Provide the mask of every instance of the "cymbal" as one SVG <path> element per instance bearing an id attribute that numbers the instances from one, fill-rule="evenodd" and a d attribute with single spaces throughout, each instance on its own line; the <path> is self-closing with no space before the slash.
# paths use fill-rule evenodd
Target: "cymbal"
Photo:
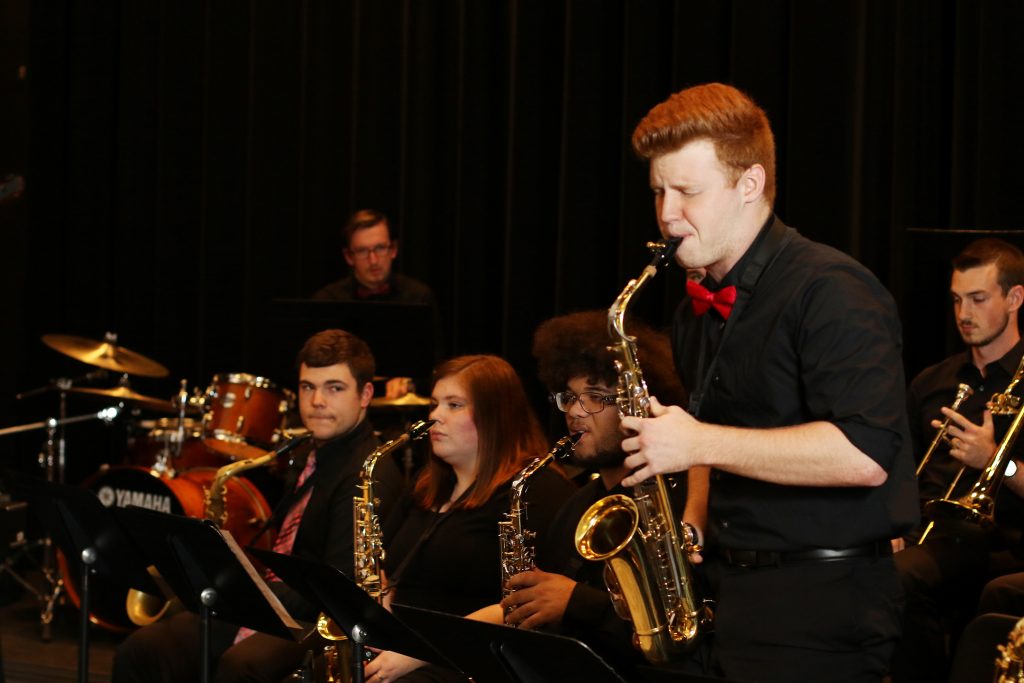
<path id="1" fill-rule="evenodd" d="M 168 413 L 177 412 L 174 404 L 169 400 L 163 400 L 143 395 L 136 392 L 127 387 L 118 387 L 110 388 L 72 387 L 67 390 L 71 393 L 76 393 L 94 396 L 100 396 L 119 401 L 128 401 L 147 409 Z"/>
<path id="2" fill-rule="evenodd" d="M 413 393 L 409 393 L 397 399 L 387 399 L 383 397 L 373 398 L 371 401 L 371 408 L 420 408 L 429 406 L 431 403 L 431 399 L 427 397 L 422 397 Z"/>
<path id="3" fill-rule="evenodd" d="M 108 332 L 102 342 L 82 337 L 68 335 L 48 334 L 42 337 L 43 343 L 55 350 L 85 363 L 121 373 L 157 378 L 166 377 L 169 373 L 167 368 L 155 361 L 123 347 L 117 345 L 117 335 Z"/>

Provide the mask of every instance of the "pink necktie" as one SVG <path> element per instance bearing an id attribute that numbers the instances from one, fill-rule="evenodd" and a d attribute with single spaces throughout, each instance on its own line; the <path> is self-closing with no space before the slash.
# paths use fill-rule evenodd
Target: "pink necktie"
<path id="1" fill-rule="evenodd" d="M 301 499 L 294 504 L 284 519 L 273 547 L 274 552 L 287 555 L 291 554 L 298 528 L 301 522 L 302 515 L 309 501 L 312 491 L 312 486 L 304 494 Z M 295 490 L 299 490 L 315 470 L 315 451 L 308 456 L 305 466 L 298 479 Z M 255 633 L 252 629 L 241 627 L 233 643 L 237 644 Z M 266 573 L 267 582 L 281 581 L 269 568 Z"/>

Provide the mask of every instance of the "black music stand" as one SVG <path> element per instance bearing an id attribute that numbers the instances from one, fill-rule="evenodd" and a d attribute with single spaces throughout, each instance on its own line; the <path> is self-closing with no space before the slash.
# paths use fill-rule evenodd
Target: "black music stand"
<path id="1" fill-rule="evenodd" d="M 288 639 L 299 640 L 303 629 L 290 616 L 270 590 L 229 533 L 218 529 L 213 522 L 153 511 L 137 507 L 117 508 L 114 513 L 186 608 L 199 614 L 201 619 L 201 680 L 206 683 L 210 680 L 210 654 L 211 620 L 213 616 L 229 623 Z"/>
<path id="2" fill-rule="evenodd" d="M 91 578 L 97 575 L 107 578 L 126 591 L 131 587 L 150 593 L 159 593 L 157 586 L 146 571 L 147 564 L 108 508 L 104 507 L 92 492 L 73 487 L 23 475 L 14 475 L 16 485 L 25 492 L 45 529 L 70 562 L 79 561 L 80 619 L 78 680 L 84 683 L 88 679 Z"/>
<path id="3" fill-rule="evenodd" d="M 434 611 L 397 604 L 392 606 L 397 616 L 426 637 L 437 649 L 457 663 L 460 668 L 476 680 L 515 683 L 551 683 L 569 680 L 585 680 L 591 683 L 625 683 L 623 678 L 585 644 L 572 638 L 478 621 Z"/>
<path id="4" fill-rule="evenodd" d="M 358 683 L 363 681 L 363 648 L 367 646 L 389 650 L 458 670 L 461 670 L 419 634 L 412 630 L 374 600 L 345 574 L 330 565 L 249 547 L 247 551 L 271 569 L 275 574 L 312 604 L 321 607 L 349 636 L 353 643 L 353 680 Z"/>

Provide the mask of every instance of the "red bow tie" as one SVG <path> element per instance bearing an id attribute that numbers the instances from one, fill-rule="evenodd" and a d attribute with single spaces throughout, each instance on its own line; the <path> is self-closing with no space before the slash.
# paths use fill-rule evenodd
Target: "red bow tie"
<path id="1" fill-rule="evenodd" d="M 694 313 L 698 316 L 705 314 L 713 306 L 724 319 L 728 320 L 737 297 L 736 286 L 725 287 L 715 292 L 711 292 L 700 284 L 689 279 L 686 284 L 687 288 L 687 293 L 691 298 Z"/>

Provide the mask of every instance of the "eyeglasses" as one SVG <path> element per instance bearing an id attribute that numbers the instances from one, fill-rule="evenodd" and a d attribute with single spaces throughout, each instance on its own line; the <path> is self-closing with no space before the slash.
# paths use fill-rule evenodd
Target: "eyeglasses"
<path id="1" fill-rule="evenodd" d="M 552 393 L 549 398 L 561 412 L 569 412 L 577 401 L 586 414 L 596 414 L 602 412 L 607 405 L 614 405 L 617 401 L 617 394 L 606 395 L 595 391 L 587 391 L 577 394 L 569 390 L 565 391 Z"/>
<path id="2" fill-rule="evenodd" d="M 353 258 L 360 259 L 367 259 L 372 254 L 378 258 L 381 258 L 391 249 L 392 245 L 390 242 L 385 244 L 381 244 L 371 247 L 362 247 L 354 249 L 350 249 L 349 252 Z"/>

